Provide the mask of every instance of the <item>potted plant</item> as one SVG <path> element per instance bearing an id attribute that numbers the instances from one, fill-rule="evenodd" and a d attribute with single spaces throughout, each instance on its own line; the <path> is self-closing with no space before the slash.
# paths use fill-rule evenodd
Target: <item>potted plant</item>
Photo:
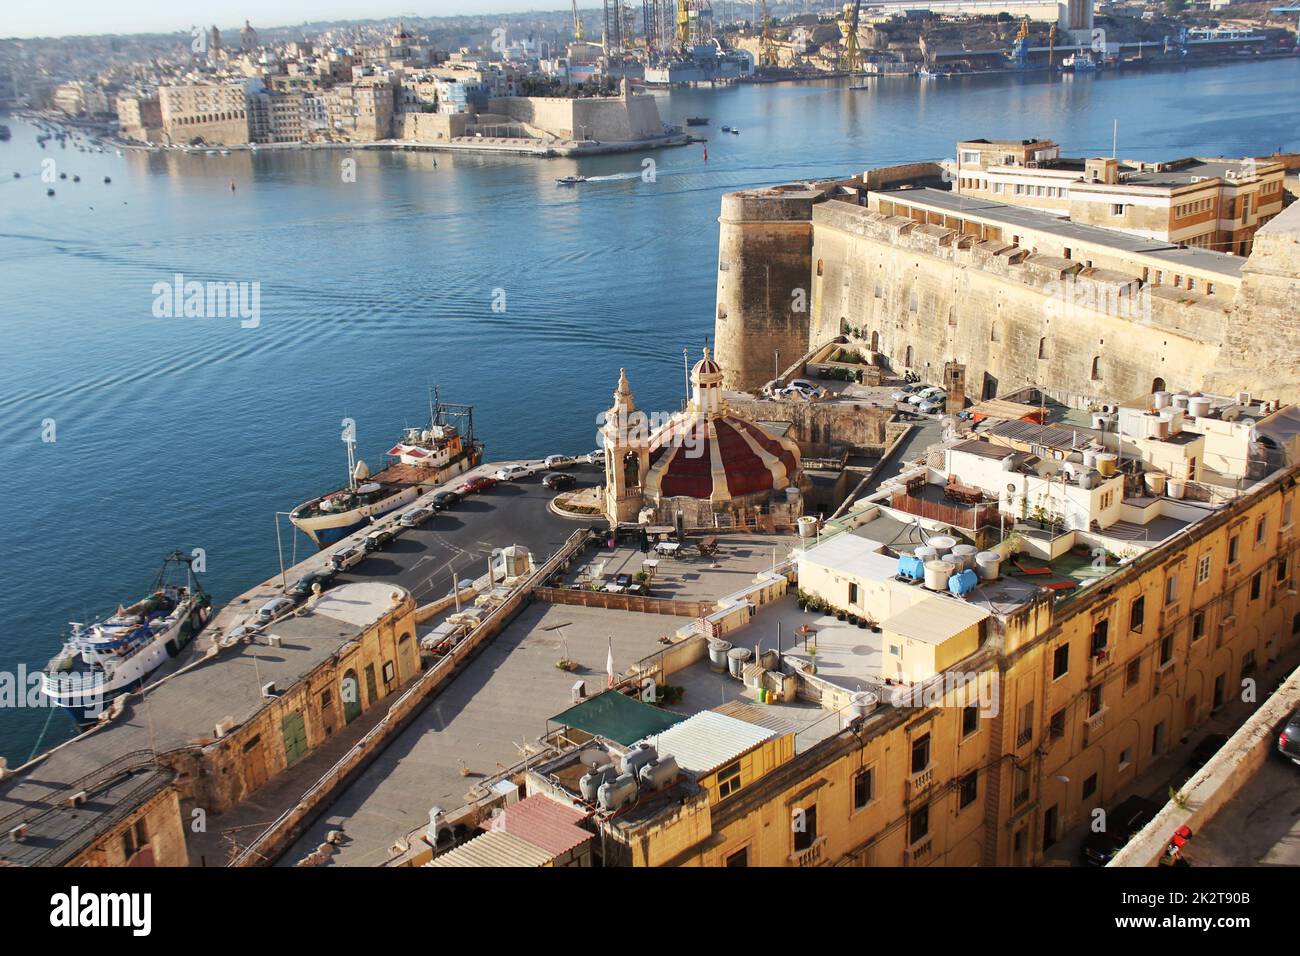
<path id="1" fill-rule="evenodd" d="M 808 645 L 808 651 L 810 659 L 809 671 L 813 674 L 817 673 L 816 664 L 816 658 L 817 650 L 815 642 Z"/>
<path id="2" fill-rule="evenodd" d="M 847 622 L 852 625 L 857 626 L 859 621 L 858 616 L 854 613 L 851 612 L 847 614 Z"/>
<path id="3" fill-rule="evenodd" d="M 836 609 L 835 613 L 836 619 L 842 622 L 846 620 L 847 612 L 842 609 Z"/>
<path id="4" fill-rule="evenodd" d="M 797 604 L 800 610 L 806 613 L 809 608 L 809 596 L 801 589 L 797 589 L 796 596 Z"/>

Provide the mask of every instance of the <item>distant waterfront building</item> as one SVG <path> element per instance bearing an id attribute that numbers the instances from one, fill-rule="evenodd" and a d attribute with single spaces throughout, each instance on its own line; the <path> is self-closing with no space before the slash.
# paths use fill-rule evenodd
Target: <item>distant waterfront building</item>
<path id="1" fill-rule="evenodd" d="M 208 34 L 208 48 L 209 56 L 213 59 L 218 59 L 221 52 L 221 34 L 219 29 L 214 23 L 210 28 Z"/>
<path id="2" fill-rule="evenodd" d="M 116 98 L 115 104 L 120 130 L 123 136 L 143 142 L 160 142 L 163 126 L 160 100 L 156 94 L 134 93 L 123 93 Z"/>
<path id="3" fill-rule="evenodd" d="M 394 87 L 390 80 L 383 77 L 359 77 L 350 83 L 336 85 L 322 94 L 327 115 L 329 128 L 338 136 L 348 141 L 369 142 L 391 138 L 393 129 Z"/>
<path id="4" fill-rule="evenodd" d="M 160 87 L 159 94 L 163 132 L 166 142 L 183 145 L 198 142 L 211 145 L 243 145 L 250 141 L 250 130 L 246 87 L 244 83 L 228 81 L 220 83 L 198 83 Z"/>
<path id="5" fill-rule="evenodd" d="M 240 38 L 241 50 L 245 53 L 249 53 L 255 50 L 258 45 L 258 35 L 255 29 L 251 27 L 251 23 L 247 19 L 244 26 L 240 32 Z"/>

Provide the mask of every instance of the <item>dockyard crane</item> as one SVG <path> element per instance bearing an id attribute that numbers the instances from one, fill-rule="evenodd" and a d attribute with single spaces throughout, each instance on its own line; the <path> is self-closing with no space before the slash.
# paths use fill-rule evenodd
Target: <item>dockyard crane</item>
<path id="1" fill-rule="evenodd" d="M 851 8 L 846 3 L 845 8 L 846 19 L 844 47 L 841 59 L 841 68 L 851 75 L 858 71 L 860 67 L 860 50 L 858 42 L 858 30 L 861 0 L 853 0 Z"/>
<path id="2" fill-rule="evenodd" d="M 775 67 L 779 65 L 775 41 L 771 31 L 771 23 L 768 11 L 767 0 L 762 0 L 761 6 L 762 26 L 760 45 L 760 66 L 768 66 Z"/>
<path id="3" fill-rule="evenodd" d="M 578 42 L 585 42 L 585 32 L 582 20 L 579 15 L 576 0 L 572 0 L 572 6 L 574 26 L 574 40 Z"/>

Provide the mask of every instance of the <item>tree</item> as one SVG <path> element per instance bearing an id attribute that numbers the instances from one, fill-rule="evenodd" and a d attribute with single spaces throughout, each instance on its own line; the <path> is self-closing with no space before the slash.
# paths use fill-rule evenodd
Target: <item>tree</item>
<path id="1" fill-rule="evenodd" d="M 1187 4 L 1187 0 L 1165 0 L 1166 11 L 1171 15 L 1176 15 L 1182 13 L 1185 9 Z"/>

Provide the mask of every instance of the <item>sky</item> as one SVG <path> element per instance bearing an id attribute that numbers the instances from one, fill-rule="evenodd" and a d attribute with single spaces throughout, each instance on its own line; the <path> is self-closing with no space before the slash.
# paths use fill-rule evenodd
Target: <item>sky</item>
<path id="1" fill-rule="evenodd" d="M 431 17 L 533 10 L 561 9 L 565 4 L 556 0 L 424 0 L 418 4 L 413 0 L 273 0 L 257 3 L 246 0 L 120 0 L 116 3 L 106 3 L 101 0 L 61 0 L 57 3 L 22 3 L 12 0 L 0 20 L 0 37 L 14 37 L 185 32 L 193 25 L 218 25 L 222 30 L 242 24 L 247 17 L 255 27 L 276 27 L 312 21 L 379 19 L 403 16 Z"/>

